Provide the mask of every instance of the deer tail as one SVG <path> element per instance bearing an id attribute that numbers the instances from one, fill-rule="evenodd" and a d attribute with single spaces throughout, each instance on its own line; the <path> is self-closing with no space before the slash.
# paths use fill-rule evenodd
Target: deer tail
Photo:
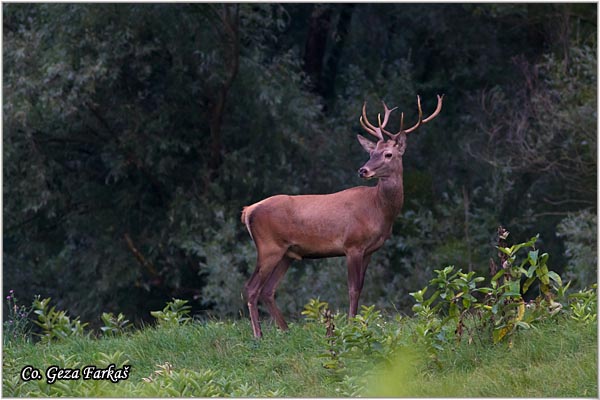
<path id="1" fill-rule="evenodd" d="M 247 207 L 243 207 L 241 214 L 241 221 L 246 227 L 253 241 L 253 236 L 251 231 L 250 220 L 250 215 L 254 207 L 252 206 L 245 206 Z"/>

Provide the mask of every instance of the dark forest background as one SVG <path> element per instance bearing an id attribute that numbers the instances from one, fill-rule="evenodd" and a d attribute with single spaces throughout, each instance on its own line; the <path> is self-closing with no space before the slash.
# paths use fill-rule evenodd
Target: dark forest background
<path id="1" fill-rule="evenodd" d="M 425 115 L 434 110 L 437 94 L 446 94 L 441 116 L 410 137 L 404 159 L 406 204 L 389 242 L 372 258 L 361 302 L 410 313 L 410 292 L 423 288 L 434 270 L 449 264 L 487 274 L 498 224 L 508 228 L 512 244 L 540 233 L 539 247 L 551 254 L 549 264 L 577 289 L 596 281 L 597 175 L 597 5 L 593 3 L 551 4 L 225 4 L 3 4 L 3 291 L 13 290 L 25 301 L 38 294 L 86 321 L 98 324 L 101 312 L 123 312 L 130 320 L 143 320 L 173 297 L 189 300 L 197 315 L 237 316 L 246 314 L 240 288 L 254 268 L 255 249 L 239 217 L 242 207 L 274 194 L 329 193 L 364 183 L 355 172 L 368 159 L 357 142 L 360 110 L 365 99 L 373 116 L 382 100 L 404 111 L 409 125 L 416 117 L 416 95 L 421 94 Z M 278 290 L 278 301 L 287 315 L 297 316 L 310 297 L 319 297 L 344 310 L 348 307 L 344 259 L 295 262 Z"/>

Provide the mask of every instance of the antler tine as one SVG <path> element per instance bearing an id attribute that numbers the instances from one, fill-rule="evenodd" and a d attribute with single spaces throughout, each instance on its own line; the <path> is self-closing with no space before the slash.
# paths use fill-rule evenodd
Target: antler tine
<path id="1" fill-rule="evenodd" d="M 444 95 L 437 95 L 438 102 L 437 105 L 436 110 L 428 117 L 424 120 L 423 119 L 423 123 L 427 123 L 428 122 L 437 116 L 440 112 L 442 108 L 442 102 Z"/>
<path id="2" fill-rule="evenodd" d="M 387 125 L 391 112 L 397 109 L 399 107 L 395 107 L 391 109 L 388 108 L 386 104 L 382 100 L 382 102 L 384 109 L 385 114 L 383 123 L 382 123 L 380 118 L 380 114 L 378 114 L 378 119 L 379 125 L 383 133 L 386 133 L 388 136 L 393 137 L 392 133 L 385 130 L 384 127 Z"/>
<path id="3" fill-rule="evenodd" d="M 380 128 L 378 128 L 372 129 L 367 126 L 363 120 L 363 119 L 362 115 L 359 119 L 361 124 L 365 130 L 376 137 L 380 140 L 383 140 L 383 136 L 381 132 Z"/>
<path id="4" fill-rule="evenodd" d="M 422 118 L 423 114 L 421 104 L 420 96 L 418 95 L 417 94 L 417 98 L 419 117 L 417 123 L 412 127 L 408 129 L 398 132 L 403 132 L 406 134 L 414 131 L 419 128 L 423 121 Z"/>
<path id="5" fill-rule="evenodd" d="M 385 103 L 385 102 L 382 101 L 383 107 L 384 105 L 384 110 L 385 114 L 383 123 L 380 122 L 380 128 L 382 128 L 382 129 L 387 125 L 389 117 L 392 111 L 396 110 L 399 107 L 395 107 L 391 109 L 389 109 Z"/>
<path id="6" fill-rule="evenodd" d="M 399 132 L 402 132 L 403 130 L 403 128 L 404 114 L 402 111 L 401 116 L 400 124 L 400 128 Z"/>
<path id="7" fill-rule="evenodd" d="M 376 137 L 380 140 L 384 140 L 382 132 L 380 127 L 376 127 L 369 122 L 367 117 L 366 114 L 366 100 L 363 105 L 362 111 L 362 115 L 359 120 L 363 128 L 368 132 Z"/>

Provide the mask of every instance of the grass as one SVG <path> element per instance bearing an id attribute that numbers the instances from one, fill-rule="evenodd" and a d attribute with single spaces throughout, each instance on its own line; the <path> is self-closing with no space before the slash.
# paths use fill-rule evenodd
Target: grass
<path id="1" fill-rule="evenodd" d="M 471 345 L 465 341 L 447 347 L 439 356 L 439 367 L 431 363 L 429 357 L 414 344 L 411 335 L 411 319 L 401 319 L 401 346 L 390 361 L 384 363 L 362 362 L 341 371 L 324 369 L 321 355 L 326 352 L 323 326 L 303 322 L 291 324 L 289 333 L 282 333 L 271 326 L 266 328 L 264 339 L 254 341 L 248 321 L 195 323 L 174 327 L 149 327 L 120 337 L 99 339 L 82 337 L 51 344 L 9 343 L 3 348 L 3 395 L 13 397 L 29 396 L 128 397 L 196 396 L 331 397 L 361 394 L 366 396 L 459 397 L 597 397 L 597 327 L 593 324 L 586 325 L 560 318 L 552 322 L 542 323 L 535 328 L 519 331 L 509 341 L 494 345 L 476 340 Z M 110 363 L 132 365 L 128 379 L 115 383 L 107 381 L 61 381 L 49 386 L 45 380 L 22 382 L 19 371 L 27 364 L 44 371 L 51 365 L 78 368 L 88 365 L 103 367 Z M 386 322 L 386 333 L 398 329 L 398 322 Z M 164 366 L 168 361 L 173 369 Z M 150 383 L 142 378 L 153 378 Z"/>
<path id="2" fill-rule="evenodd" d="M 187 370 L 194 371 L 211 370 L 235 385 L 250 387 L 247 394 L 265 395 L 274 394 L 318 396 L 335 394 L 324 390 L 323 383 L 327 372 L 321 366 L 316 349 L 312 345 L 316 340 L 317 331 L 292 324 L 290 332 L 285 334 L 272 328 L 266 328 L 264 340 L 259 341 L 253 340 L 248 322 L 211 322 L 189 324 L 171 328 L 161 327 L 149 327 L 126 336 L 105 339 L 73 338 L 60 343 L 45 344 L 39 343 L 4 347 L 4 395 L 12 396 L 6 380 L 18 378 L 21 370 L 25 365 L 31 365 L 43 371 L 49 366 L 57 363 L 54 356 L 74 356 L 73 362 L 80 366 L 99 365 L 99 353 L 111 354 L 117 351 L 123 352 L 131 368 L 131 373 L 128 379 L 113 386 L 123 386 L 123 391 L 117 390 L 107 394 L 97 392 L 97 396 L 114 395 L 128 395 L 132 385 L 140 385 L 143 377 L 150 377 L 158 366 L 169 362 L 175 371 Z M 23 384 L 19 392 L 23 394 L 45 384 L 31 381 Z M 76 385 L 83 382 L 67 382 Z"/>
<path id="3" fill-rule="evenodd" d="M 401 350 L 398 357 L 389 365 L 380 368 L 376 373 L 377 378 L 369 387 L 369 394 L 373 396 L 402 397 L 562 397 L 598 397 L 597 326 L 592 324 L 584 325 L 562 320 L 559 324 L 545 323 L 534 328 L 517 332 L 512 341 L 493 345 L 470 344 L 463 342 L 454 348 L 446 349 L 440 356 L 441 368 L 424 369 L 422 359 L 413 351 Z"/>

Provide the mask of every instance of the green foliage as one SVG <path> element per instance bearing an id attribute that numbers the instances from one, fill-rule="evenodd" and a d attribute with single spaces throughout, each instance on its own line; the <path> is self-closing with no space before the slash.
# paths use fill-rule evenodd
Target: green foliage
<path id="1" fill-rule="evenodd" d="M 49 307 L 51 298 L 46 298 L 42 300 L 37 296 L 33 302 L 33 311 L 37 316 L 38 321 L 34 321 L 42 330 L 41 338 L 43 342 L 50 342 L 54 340 L 63 340 L 71 337 L 84 336 L 84 329 L 89 323 L 81 323 L 78 317 L 72 320 L 65 311 L 57 311 L 55 306 Z"/>
<path id="2" fill-rule="evenodd" d="M 300 313 L 307 319 L 305 320 L 309 322 L 324 323 L 326 319 L 326 315 L 328 310 L 329 304 L 320 300 L 319 298 L 313 298 L 305 305 L 303 311 Z"/>
<path id="3" fill-rule="evenodd" d="M 347 387 L 342 391 L 342 395 L 356 394 L 357 383 L 347 374 L 349 370 L 364 368 L 389 358 L 398 344 L 400 330 L 390 331 L 388 324 L 374 305 L 368 307 L 363 305 L 355 317 L 349 318 L 344 314 L 338 312 L 334 314 L 329 310 L 329 304 L 318 299 L 311 299 L 305 306 L 302 313 L 308 322 L 326 327 L 326 335 L 321 341 L 323 350 L 318 356 L 323 359 L 323 367 L 334 372 L 342 384 Z M 395 323 L 400 323 L 400 319 L 396 319 Z"/>
<path id="4" fill-rule="evenodd" d="M 429 284 L 436 291 L 425 301 L 424 295 L 428 288 L 427 287 L 420 291 L 410 294 L 417 301 L 417 305 L 412 309 L 417 313 L 424 309 L 438 313 L 442 312 L 453 318 L 457 317 L 467 309 L 471 308 L 478 300 L 471 294 L 474 293 L 478 283 L 483 281 L 484 277 L 475 277 L 475 272 L 464 273 L 460 270 L 454 272 L 454 267 L 450 266 L 440 270 L 436 270 L 437 277 L 430 280 Z M 435 306 L 431 308 L 431 304 L 439 297 L 441 300 Z"/>
<path id="5" fill-rule="evenodd" d="M 385 322 L 378 310 L 376 310 L 374 305 L 368 307 L 363 305 L 359 313 L 354 317 L 347 319 L 347 323 L 342 322 L 347 318 L 345 314 L 338 314 L 336 321 L 336 328 L 333 332 L 333 336 L 328 351 L 334 358 L 335 364 L 324 363 L 325 368 L 343 368 L 349 364 L 376 362 L 383 359 L 384 355 L 389 351 L 394 339 L 383 335 Z"/>
<path id="6" fill-rule="evenodd" d="M 455 271 L 453 265 L 440 270 L 435 270 L 437 277 L 430 280 L 430 285 L 419 291 L 409 294 L 415 299 L 416 303 L 413 309 L 420 322 L 414 330 L 418 341 L 424 343 L 435 362 L 437 353 L 450 343 L 455 334 L 460 338 L 465 324 L 465 319 L 476 305 L 477 301 L 475 296 L 478 291 L 477 284 L 483 281 L 483 277 L 475 277 L 475 272 L 463 273 L 460 269 Z M 434 291 L 428 298 L 424 297 L 430 286 Z"/>
<path id="7" fill-rule="evenodd" d="M 494 324 L 493 337 L 495 342 L 502 340 L 508 333 L 512 333 L 517 327 L 529 328 L 531 322 L 544 317 L 546 312 L 553 316 L 562 308 L 561 304 L 554 301 L 555 296 L 563 285 L 560 277 L 556 272 L 549 270 L 547 263 L 549 256 L 547 252 L 539 256 L 539 250 L 534 247 L 539 235 L 537 235 L 526 242 L 508 247 L 497 247 L 506 257 L 502 266 L 502 270 L 491 278 L 491 288 L 486 288 L 482 290 L 488 297 L 487 309 L 491 311 Z M 540 295 L 526 306 L 523 296 L 534 283 L 538 284 Z M 519 250 L 531 248 L 520 264 L 516 262 Z M 521 281 L 524 277 L 524 281 L 521 287 Z"/>
<path id="8" fill-rule="evenodd" d="M 101 319 L 104 325 L 100 329 L 104 336 L 112 336 L 121 335 L 131 329 L 133 326 L 125 317 L 121 312 L 116 316 L 112 313 L 104 313 L 101 315 Z"/>
<path id="9" fill-rule="evenodd" d="M 490 280 L 488 286 L 479 286 L 486 278 L 475 276 L 475 272 L 465 273 L 451 265 L 441 270 L 435 270 L 436 275 L 424 289 L 410 294 L 417 302 L 413 308 L 419 322 L 414 331 L 418 340 L 424 343 L 433 360 L 438 363 L 438 355 L 454 338 L 460 341 L 466 331 L 470 343 L 475 338 L 486 341 L 492 339 L 493 343 L 497 343 L 513 335 L 517 328 L 529 329 L 533 322 L 547 319 L 562 310 L 562 305 L 553 299 L 566 291 L 559 275 L 549 269 L 547 263 L 549 256 L 546 252 L 541 255 L 535 247 L 538 235 L 528 241 L 507 247 L 496 246 L 501 253 L 502 268 Z M 539 295 L 529 302 L 525 302 L 525 295 L 535 283 L 539 288 Z M 518 261 L 518 257 L 526 250 L 526 256 Z M 491 330 L 491 338 L 483 335 Z M 434 291 L 427 297 L 426 295 L 430 288 Z M 504 240 L 509 235 L 505 230 Z"/>
<path id="10" fill-rule="evenodd" d="M 117 350 L 111 353 L 99 352 L 97 358 L 98 364 L 103 366 L 107 366 L 111 364 L 114 364 L 116 368 L 121 368 L 126 365 L 130 363 L 130 360 L 126 356 L 124 352 Z"/>
<path id="11" fill-rule="evenodd" d="M 133 393 L 140 397 L 162 397 L 166 396 L 173 397 L 253 397 L 258 393 L 246 384 L 241 384 L 235 380 L 220 377 L 216 372 L 210 369 L 206 369 L 199 371 L 185 369 L 175 370 L 171 363 L 165 362 L 164 364 L 155 366 L 158 368 L 149 376 L 141 379 L 147 384 L 137 385 Z M 281 392 L 278 390 L 270 390 L 261 395 L 264 397 L 281 397 Z"/>
<path id="12" fill-rule="evenodd" d="M 159 325 L 170 326 L 185 325 L 191 321 L 189 315 L 191 308 L 188 304 L 189 300 L 172 299 L 172 301 L 168 302 L 162 311 L 151 311 L 151 315 L 158 320 Z"/>
<path id="13" fill-rule="evenodd" d="M 200 372 L 187 370 L 174 371 L 173 367 L 168 361 L 161 365 L 157 365 L 158 369 L 154 371 L 151 376 L 143 379 L 146 384 L 142 386 L 136 391 L 138 396 L 143 397 L 161 397 L 165 396 L 174 397 L 222 397 L 230 394 L 217 382 L 215 382 L 215 373 L 210 370 L 205 370 Z"/>
<path id="14" fill-rule="evenodd" d="M 495 226 L 497 219 L 495 212 L 480 205 L 490 201 L 483 189 L 468 194 L 466 187 L 460 187 L 454 182 L 448 182 L 448 192 L 442 193 L 440 201 L 431 204 L 408 201 L 401 218 L 396 221 L 393 234 L 384 247 L 376 254 L 372 263 L 374 271 L 370 270 L 365 284 L 369 286 L 370 280 L 377 279 L 366 293 L 367 297 L 376 292 L 379 297 L 367 299 L 382 307 L 389 308 L 391 303 L 399 310 L 408 312 L 412 307 L 412 300 L 408 293 L 414 292 L 415 288 L 424 287 L 440 265 L 459 265 L 464 266 L 463 270 L 472 271 L 482 274 L 486 271 L 486 265 L 489 259 L 489 248 L 485 244 L 493 240 L 489 226 Z"/>
<path id="15" fill-rule="evenodd" d="M 597 272 L 597 216 L 589 210 L 583 210 L 575 213 L 570 214 L 559 223 L 557 227 L 557 236 L 564 238 L 564 243 L 566 248 L 565 253 L 569 261 L 565 273 L 566 278 L 574 282 L 574 287 L 582 288 L 595 280 Z"/>
<path id="16" fill-rule="evenodd" d="M 211 238 L 205 241 L 200 237 L 192 236 L 180 245 L 183 249 L 202 260 L 199 264 L 199 273 L 204 279 L 204 285 L 202 289 L 202 304 L 218 315 L 238 315 L 245 305 L 240 296 L 248 271 L 253 268 L 256 257 L 255 250 L 249 237 L 245 240 L 240 240 L 238 220 L 232 218 L 225 220 L 223 212 L 219 209 L 214 215 L 218 222 L 217 227 L 206 229 L 206 234 Z"/>
<path id="17" fill-rule="evenodd" d="M 503 203 L 500 210 L 505 220 L 521 224 L 551 226 L 553 232 L 559 222 L 565 215 L 595 206 L 597 186 L 596 88 L 597 76 L 597 52 L 586 43 L 579 43 L 562 54 L 549 53 L 544 55 L 541 61 L 530 61 L 522 57 L 516 57 L 513 62 L 521 77 L 510 87 L 500 85 L 479 93 L 473 101 L 481 104 L 484 111 L 474 117 L 479 131 L 468 143 L 472 154 L 486 163 L 502 180 L 511 180 L 512 186 L 497 186 L 495 197 Z M 572 125 L 577 120 L 576 130 Z M 549 232 L 544 235 L 550 238 Z"/>
<path id="18" fill-rule="evenodd" d="M 22 357 L 12 357 L 13 354 L 7 355 L 7 346 L 4 346 L 5 352 L 4 350 L 2 361 L 2 366 L 4 373 L 3 375 L 2 388 L 3 393 L 10 393 L 10 396 L 19 397 L 25 397 L 26 390 L 25 385 L 19 374 L 15 373 L 19 368 L 21 363 Z M 6 373 L 10 371 L 8 377 Z"/>
<path id="19" fill-rule="evenodd" d="M 590 289 L 584 289 L 569 295 L 569 305 L 571 312 L 570 319 L 587 324 L 595 324 L 597 320 L 598 303 L 597 296 L 597 284 L 593 284 Z"/>

